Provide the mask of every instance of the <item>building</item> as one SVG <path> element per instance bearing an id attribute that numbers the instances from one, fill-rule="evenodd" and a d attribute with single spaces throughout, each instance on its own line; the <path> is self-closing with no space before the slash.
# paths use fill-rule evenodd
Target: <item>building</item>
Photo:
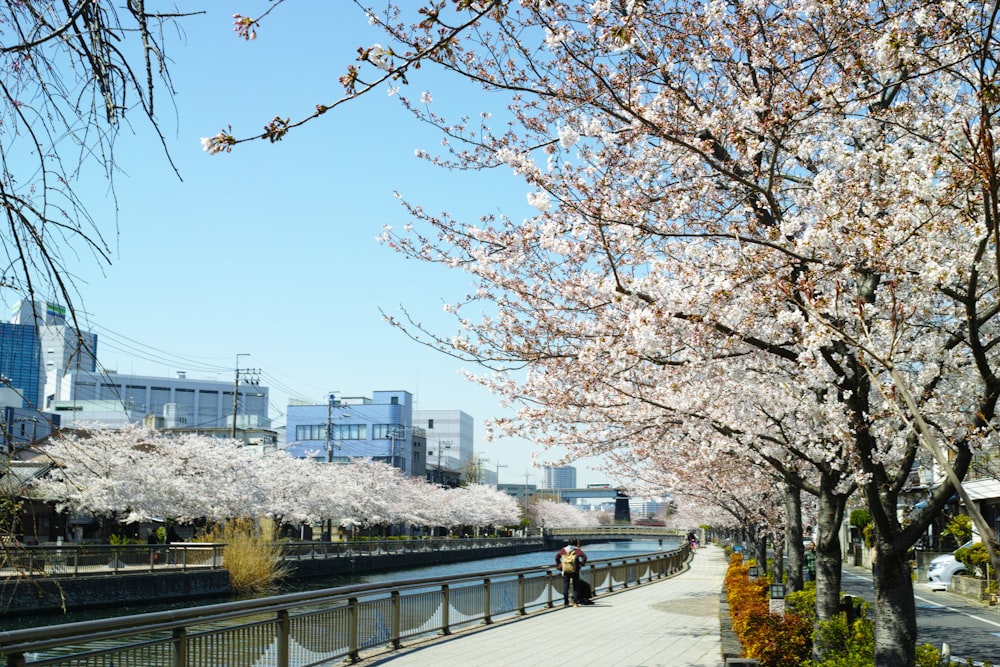
<path id="1" fill-rule="evenodd" d="M 506 493 L 512 497 L 517 499 L 523 510 L 526 510 L 535 496 L 539 494 L 539 490 L 535 484 L 517 484 L 503 483 L 497 485 L 497 489 Z"/>
<path id="2" fill-rule="evenodd" d="M 562 466 L 544 466 L 544 480 L 541 488 L 546 490 L 565 489 L 572 489 L 577 487 L 577 469 L 573 466 L 566 465 Z"/>
<path id="3" fill-rule="evenodd" d="M 271 423 L 268 418 L 269 396 L 268 388 L 252 383 L 238 385 L 234 382 L 193 379 L 180 371 L 174 378 L 120 374 L 109 372 L 78 372 L 65 375 L 55 393 L 58 398 L 50 407 L 53 412 L 63 415 L 63 427 L 70 427 L 89 422 L 98 422 L 114 428 L 130 422 L 145 422 L 159 429 L 229 429 L 232 434 L 234 422 L 237 429 L 267 429 Z"/>
<path id="4" fill-rule="evenodd" d="M 427 439 L 427 465 L 431 481 L 453 485 L 449 480 L 459 480 L 466 471 L 470 470 L 475 459 L 474 444 L 474 420 L 472 416 L 460 410 L 413 410 L 413 422 L 415 426 L 424 429 Z"/>
<path id="5" fill-rule="evenodd" d="M 46 439 L 54 429 L 58 429 L 60 425 L 60 416 L 52 414 L 44 413 L 28 407 L 23 407 L 23 400 L 20 392 L 11 388 L 0 386 L 0 454 L 11 455 L 16 449 L 28 447 L 34 443 Z"/>
<path id="6" fill-rule="evenodd" d="M 293 456 L 331 462 L 348 462 L 353 459 L 364 458 L 386 462 L 400 469 L 409 476 L 422 477 L 427 475 L 427 457 L 428 441 L 425 429 L 413 423 L 413 396 L 405 390 L 374 391 L 371 397 L 338 397 L 331 394 L 326 404 L 290 404 L 286 412 L 286 452 Z"/>
<path id="7" fill-rule="evenodd" d="M 66 308 L 53 303 L 22 300 L 16 304 L 10 322 L 0 324 L 0 375 L 5 386 L 16 389 L 22 397 L 22 407 L 45 409 L 48 402 L 55 399 L 55 389 L 66 374 L 78 371 L 94 371 L 96 367 L 97 335 L 80 331 L 66 323 Z"/>

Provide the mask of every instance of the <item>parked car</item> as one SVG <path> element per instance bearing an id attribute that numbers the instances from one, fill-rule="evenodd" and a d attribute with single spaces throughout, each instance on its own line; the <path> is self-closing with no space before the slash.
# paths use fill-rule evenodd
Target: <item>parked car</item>
<path id="1" fill-rule="evenodd" d="M 932 588 L 943 590 L 949 586 L 953 575 L 963 575 L 967 572 L 965 566 L 955 558 L 954 553 L 939 556 L 933 559 L 930 563 L 928 570 L 928 579 Z M 959 548 L 964 548 L 971 545 L 972 541 L 970 540 Z"/>

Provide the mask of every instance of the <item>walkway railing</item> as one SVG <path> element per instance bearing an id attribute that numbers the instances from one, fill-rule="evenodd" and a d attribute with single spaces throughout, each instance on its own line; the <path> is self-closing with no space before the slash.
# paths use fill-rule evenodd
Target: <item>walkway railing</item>
<path id="1" fill-rule="evenodd" d="M 133 545 L 69 544 L 58 546 L 9 546 L 0 551 L 0 578 L 33 576 L 64 577 L 86 576 L 98 574 L 130 574 L 160 571 L 224 568 L 223 553 L 224 543 L 172 543 L 167 545 Z M 544 542 L 541 537 L 504 537 L 500 538 L 435 538 L 415 540 L 391 540 L 336 542 L 290 542 L 281 544 L 283 559 L 295 561 L 319 559 L 367 557 L 383 555 L 462 550 L 480 550 L 486 547 L 536 545 L 540 547 Z"/>
<path id="2" fill-rule="evenodd" d="M 289 542 L 282 545 L 283 557 L 287 560 L 302 560 L 338 557 L 351 557 L 475 549 L 479 550 L 485 547 L 494 547 L 532 545 L 542 546 L 544 542 L 541 537 L 493 537 L 489 538 L 436 538 L 389 540 L 325 542 L 319 541 Z"/>
<path id="3" fill-rule="evenodd" d="M 58 546 L 7 546 L 0 553 L 0 577 L 47 576 L 82 576 L 98 574 L 118 574 L 164 570 L 219 569 L 223 567 L 223 544 L 211 543 L 172 543 L 168 545 L 113 545 L 69 544 Z"/>
<path id="4" fill-rule="evenodd" d="M 163 612 L 0 633 L 0 654 L 6 656 L 8 667 L 46 666 L 73 667 L 116 665 L 190 667 L 311 667 L 342 659 L 358 660 L 362 651 L 382 646 L 401 647 L 405 641 L 437 634 L 446 635 L 460 628 L 528 614 L 561 604 L 561 574 L 552 568 L 534 568 L 494 571 L 481 576 L 442 577 L 401 581 L 390 585 L 358 585 Z M 598 595 L 655 580 L 680 571 L 688 557 L 687 546 L 672 551 L 635 557 L 591 560 L 580 573 Z"/>

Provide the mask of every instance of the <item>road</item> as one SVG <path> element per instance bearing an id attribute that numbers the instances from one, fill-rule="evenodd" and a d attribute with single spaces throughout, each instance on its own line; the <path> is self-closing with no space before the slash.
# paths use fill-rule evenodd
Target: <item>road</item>
<path id="1" fill-rule="evenodd" d="M 962 662 L 970 658 L 977 665 L 987 660 L 1000 665 L 1000 609 L 976 603 L 957 595 L 942 591 L 932 591 L 925 582 L 914 582 L 914 597 L 917 610 L 918 642 L 931 644 L 940 649 L 943 643 L 950 644 L 953 662 Z M 843 572 L 842 588 L 846 594 L 862 598 L 870 602 L 873 600 L 872 578 L 866 568 L 845 565 Z"/>

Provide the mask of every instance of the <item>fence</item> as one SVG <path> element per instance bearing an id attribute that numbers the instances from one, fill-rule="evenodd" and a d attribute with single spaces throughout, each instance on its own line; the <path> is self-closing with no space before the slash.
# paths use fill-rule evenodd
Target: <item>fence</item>
<path id="1" fill-rule="evenodd" d="M 99 574 L 121 574 L 162 570 L 218 569 L 223 566 L 223 545 L 214 543 L 174 543 L 167 545 L 87 545 L 71 544 L 56 546 L 5 546 L 0 553 L 0 577 L 49 576 L 81 576 Z"/>
<path id="2" fill-rule="evenodd" d="M 0 633 L 0 653 L 7 658 L 7 667 L 160 667 L 311 667 L 343 659 L 358 660 L 362 651 L 382 646 L 401 647 L 404 641 L 436 634 L 446 635 L 471 624 L 489 624 L 504 618 L 525 615 L 561 604 L 561 574 L 552 568 L 532 568 L 494 571 L 483 576 L 441 577 L 396 582 L 392 585 L 358 585 L 163 612 Z M 599 595 L 658 579 L 680 571 L 690 553 L 686 545 L 676 550 L 636 557 L 592 560 L 580 572 Z"/>
<path id="3" fill-rule="evenodd" d="M 336 542 L 322 541 L 288 542 L 282 544 L 282 557 L 287 560 L 305 560 L 341 557 L 374 556 L 383 555 L 464 550 L 480 550 L 486 547 L 494 547 L 535 545 L 540 547 L 545 541 L 540 537 L 493 537 L 489 538 L 433 538 L 394 540 L 340 541 Z"/>

